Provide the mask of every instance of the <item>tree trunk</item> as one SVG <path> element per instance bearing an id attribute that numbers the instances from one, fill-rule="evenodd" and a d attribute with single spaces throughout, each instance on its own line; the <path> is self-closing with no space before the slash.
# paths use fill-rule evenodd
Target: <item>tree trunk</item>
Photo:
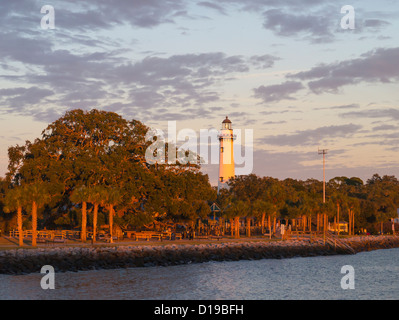
<path id="1" fill-rule="evenodd" d="M 235 227 L 236 231 L 235 234 L 235 238 L 240 238 L 240 217 L 236 217 L 234 218 L 235 222 Z"/>
<path id="2" fill-rule="evenodd" d="M 340 217 L 339 219 L 340 207 L 338 203 L 337 206 L 337 216 L 338 232 L 338 237 L 340 234 Z"/>
<path id="3" fill-rule="evenodd" d="M 349 209 L 348 214 L 348 235 L 350 235 L 351 229 L 351 214 Z"/>
<path id="4" fill-rule="evenodd" d="M 23 238 L 22 221 L 22 207 L 18 207 L 17 214 L 18 231 L 19 235 L 19 246 L 22 247 L 23 245 Z"/>
<path id="5" fill-rule="evenodd" d="M 234 223 L 234 219 L 230 219 L 230 231 L 231 237 L 234 237 L 234 230 L 235 232 Z"/>
<path id="6" fill-rule="evenodd" d="M 261 233 L 263 236 L 264 232 L 264 228 L 265 220 L 266 213 L 262 213 L 261 220 Z"/>
<path id="7" fill-rule="evenodd" d="M 37 205 L 35 201 L 33 201 L 32 206 L 32 246 L 35 247 L 37 246 Z"/>
<path id="8" fill-rule="evenodd" d="M 94 204 L 93 217 L 93 243 L 96 242 L 97 223 L 98 208 L 98 204 Z"/>
<path id="9" fill-rule="evenodd" d="M 268 225 L 269 235 L 269 239 L 271 239 L 271 217 L 269 213 L 268 220 Z"/>
<path id="10" fill-rule="evenodd" d="M 247 237 L 250 237 L 251 235 L 251 218 L 249 217 L 247 217 L 246 220 Z"/>
<path id="11" fill-rule="evenodd" d="M 348 220 L 349 224 L 348 235 L 351 235 L 352 227 L 352 213 L 350 209 L 349 210 L 349 218 L 348 216 L 349 220 L 348 218 L 349 222 Z"/>
<path id="12" fill-rule="evenodd" d="M 113 210 L 114 212 L 113 207 L 113 205 L 110 205 L 109 212 L 109 219 L 110 235 L 110 243 L 113 243 Z"/>
<path id="13" fill-rule="evenodd" d="M 336 225 L 337 227 L 336 220 L 336 216 L 334 216 L 334 220 L 333 224 L 334 232 L 336 232 Z"/>
<path id="14" fill-rule="evenodd" d="M 87 236 L 87 204 L 86 202 L 82 202 L 82 221 L 81 236 L 81 240 L 82 242 L 86 242 Z"/>

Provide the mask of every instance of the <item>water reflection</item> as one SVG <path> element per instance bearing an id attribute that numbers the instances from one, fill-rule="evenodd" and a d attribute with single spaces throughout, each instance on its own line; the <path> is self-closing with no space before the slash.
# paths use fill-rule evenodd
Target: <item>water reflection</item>
<path id="1" fill-rule="evenodd" d="M 40 286 L 41 274 L 32 274 L 20 276 L 0 275 L 0 299 L 6 299 L 120 299 L 160 299 L 164 300 L 183 299 L 210 299 L 231 300 L 258 299 L 262 300 L 275 299 L 399 299 L 399 283 L 395 276 L 399 270 L 399 249 L 391 249 L 360 253 L 356 255 L 250 261 L 224 262 L 215 262 L 167 267 L 142 268 L 60 273 L 56 273 L 56 290 L 42 290 Z M 352 265 L 355 269 L 356 290 L 342 290 L 340 286 L 342 275 L 340 271 L 343 265 Z"/>

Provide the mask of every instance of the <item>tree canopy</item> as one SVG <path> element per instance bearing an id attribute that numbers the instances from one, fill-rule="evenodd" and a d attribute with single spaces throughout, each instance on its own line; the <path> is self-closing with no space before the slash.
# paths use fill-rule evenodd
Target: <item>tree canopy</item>
<path id="1" fill-rule="evenodd" d="M 149 128 L 138 120 L 126 120 L 116 113 L 96 110 L 86 111 L 77 109 L 68 112 L 61 118 L 48 125 L 39 138 L 32 142 L 28 141 L 23 145 L 9 147 L 9 164 L 5 183 L 8 189 L 26 185 L 45 185 L 50 198 L 38 206 L 39 214 L 39 222 L 40 227 L 55 228 L 60 225 L 72 227 L 78 226 L 82 217 L 79 208 L 84 202 L 90 215 L 97 208 L 100 221 L 105 223 L 110 209 L 115 210 L 117 223 L 125 227 L 147 224 L 155 219 L 176 221 L 193 219 L 204 216 L 204 203 L 215 197 L 215 191 L 210 184 L 207 176 L 200 172 L 197 164 L 172 165 L 162 164 L 150 164 L 146 162 L 145 155 L 146 150 L 151 143 L 145 139 Z"/>
<path id="2" fill-rule="evenodd" d="M 24 221 L 32 227 L 49 228 L 67 227 L 72 228 L 93 224 L 95 218 L 99 224 L 117 224 L 123 228 L 140 227 L 157 221 L 174 223 L 181 222 L 192 223 L 198 219 L 206 219 L 210 214 L 210 204 L 216 201 L 221 210 L 219 215 L 231 220 L 239 235 L 238 224 L 240 218 L 254 219 L 263 223 L 267 219 L 291 219 L 306 217 L 310 220 L 318 214 L 327 213 L 330 220 L 335 218 L 349 220 L 352 228 L 369 228 L 396 216 L 399 205 L 399 181 L 393 176 L 381 176 L 375 174 L 365 182 L 357 177 L 337 176 L 326 183 L 326 203 L 322 203 L 323 182 L 313 179 L 303 181 L 289 178 L 284 180 L 252 174 L 245 176 L 237 176 L 229 181 L 229 190 L 223 189 L 218 196 L 216 190 L 210 185 L 208 176 L 202 173 L 198 162 L 192 163 L 178 162 L 172 165 L 165 161 L 161 163 L 146 162 L 146 152 L 152 143 L 145 138 L 151 129 L 138 120 L 127 120 L 115 113 L 97 110 L 85 111 L 78 109 L 69 112 L 46 127 L 39 138 L 8 148 L 9 164 L 5 179 L 0 179 L 0 221 L 3 227 L 12 225 L 10 220 L 13 215 L 5 211 L 29 217 Z M 166 145 L 166 149 L 157 151 L 169 154 L 169 150 L 175 150 L 177 159 L 182 156 L 175 145 Z"/>

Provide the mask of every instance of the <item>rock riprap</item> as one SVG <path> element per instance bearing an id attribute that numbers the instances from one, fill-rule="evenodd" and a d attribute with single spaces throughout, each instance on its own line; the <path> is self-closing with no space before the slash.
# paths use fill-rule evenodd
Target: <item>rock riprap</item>
<path id="1" fill-rule="evenodd" d="M 240 242 L 224 242 L 212 244 L 198 244 L 194 245 L 184 244 L 179 245 L 175 244 L 160 246 L 151 246 L 147 245 L 129 246 L 122 245 L 111 247 L 62 247 L 50 248 L 5 250 L 0 252 L 0 274 L 15 274 L 38 273 L 44 265 L 52 265 L 56 272 L 76 271 L 157 266 L 166 266 L 213 261 L 229 261 L 290 258 L 354 253 L 339 247 L 335 247 L 329 244 L 325 245 L 322 239 L 317 240 L 260 241 Z M 380 236 L 376 237 L 354 237 L 341 240 L 350 246 L 356 252 L 399 247 L 399 237 Z"/>

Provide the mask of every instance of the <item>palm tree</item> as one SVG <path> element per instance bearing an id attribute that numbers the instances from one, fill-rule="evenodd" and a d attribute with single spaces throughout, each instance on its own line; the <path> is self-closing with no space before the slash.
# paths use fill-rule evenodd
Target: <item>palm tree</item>
<path id="1" fill-rule="evenodd" d="M 311 229 L 312 217 L 313 213 L 316 209 L 317 202 L 316 204 L 315 200 L 316 199 L 307 193 L 301 193 L 300 195 L 302 200 L 301 203 L 301 210 L 302 216 L 304 220 L 304 232 L 307 224 L 311 237 L 311 235 L 312 227 Z"/>
<path id="2" fill-rule="evenodd" d="M 115 213 L 114 208 L 114 207 L 120 203 L 121 199 L 121 193 L 116 189 L 111 188 L 109 189 L 104 190 L 104 194 L 105 198 L 104 197 L 104 202 L 108 208 L 109 212 L 109 218 L 110 238 L 110 243 L 113 243 L 113 217 Z"/>
<path id="3" fill-rule="evenodd" d="M 245 217 L 246 219 L 246 236 L 249 238 L 251 235 L 251 221 L 255 214 L 254 210 L 250 206 L 247 202 L 246 204 L 247 209 L 248 208 L 246 211 Z"/>
<path id="4" fill-rule="evenodd" d="M 240 217 L 242 216 L 246 216 L 247 214 L 248 208 L 247 203 L 241 200 L 235 200 L 237 201 L 232 201 L 228 211 L 229 216 L 231 217 L 234 222 L 234 237 L 239 239 L 240 235 L 239 229 L 240 227 Z"/>
<path id="5" fill-rule="evenodd" d="M 5 200 L 5 205 L 4 210 L 7 214 L 8 213 L 12 211 L 17 211 L 17 220 L 19 239 L 19 246 L 22 247 L 23 245 L 23 241 L 22 218 L 22 210 L 23 208 L 26 204 L 26 199 L 24 190 L 20 187 L 15 187 L 17 188 L 11 189 L 9 190 L 6 195 Z"/>
<path id="6" fill-rule="evenodd" d="M 264 232 L 265 226 L 266 215 L 270 216 L 270 212 L 272 211 L 272 205 L 268 202 L 265 201 L 261 199 L 257 199 L 252 205 L 252 210 L 255 216 L 260 216 L 261 220 L 261 233 L 263 236 Z"/>
<path id="7" fill-rule="evenodd" d="M 270 230 L 270 238 L 271 240 L 272 232 L 272 228 L 275 233 L 276 220 L 277 216 L 277 215 L 284 203 L 284 198 L 285 194 L 287 194 L 282 185 L 279 181 L 275 180 L 268 187 L 265 193 L 264 194 L 264 200 L 272 205 L 272 215 L 268 217 L 268 222 Z M 273 228 L 272 225 L 271 218 L 273 218 Z"/>
<path id="8" fill-rule="evenodd" d="M 94 186 L 96 187 L 89 188 L 88 191 L 88 202 L 92 203 L 94 207 L 93 212 L 93 243 L 96 242 L 97 224 L 98 210 L 100 205 L 103 204 L 105 195 L 104 193 L 104 189 L 100 186 Z"/>
<path id="9" fill-rule="evenodd" d="M 37 242 L 37 210 L 47 204 L 50 198 L 50 196 L 46 187 L 43 183 L 34 183 L 27 186 L 25 191 L 30 202 L 31 206 L 32 224 L 32 246 L 36 248 Z"/>
<path id="10" fill-rule="evenodd" d="M 345 195 L 344 195 L 338 191 L 337 191 L 333 194 L 332 199 L 332 200 L 335 204 L 337 209 L 337 216 L 336 220 L 338 224 L 338 236 L 340 233 L 340 208 L 341 210 L 346 203 L 347 201 Z"/>
<path id="11" fill-rule="evenodd" d="M 72 202 L 77 203 L 81 203 L 82 205 L 82 219 L 81 224 L 82 222 L 81 233 L 81 240 L 82 242 L 86 242 L 87 232 L 86 233 L 87 223 L 87 203 L 89 199 L 89 189 L 84 186 L 82 186 L 74 190 L 70 198 Z"/>
<path id="12" fill-rule="evenodd" d="M 349 222 L 349 231 L 348 229 L 349 235 L 354 235 L 354 224 L 355 218 L 354 220 L 355 213 L 359 210 L 360 204 L 358 199 L 352 197 L 348 199 L 347 203 Z"/>

